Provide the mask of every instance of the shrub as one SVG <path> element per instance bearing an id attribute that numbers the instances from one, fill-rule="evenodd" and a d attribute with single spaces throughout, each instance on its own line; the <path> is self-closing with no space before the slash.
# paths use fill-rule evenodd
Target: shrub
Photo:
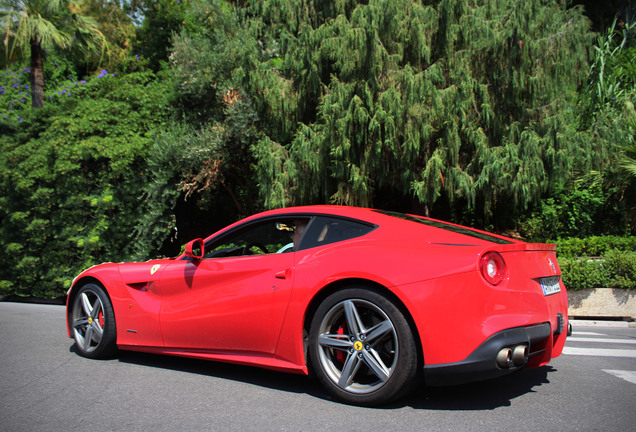
<path id="1" fill-rule="evenodd" d="M 585 258 L 568 258 L 566 259 L 560 259 L 559 262 L 562 273 L 563 282 L 568 290 L 576 290 L 580 289 L 608 287 L 611 279 L 609 273 L 602 260 L 596 259 L 593 260 Z"/>
<path id="2" fill-rule="evenodd" d="M 612 277 L 610 283 L 610 287 L 615 288 L 636 288 L 636 252 L 627 253 L 615 250 L 608 252 L 605 256 L 605 266 L 608 272 Z"/>
<path id="3" fill-rule="evenodd" d="M 63 84 L 72 87 L 72 91 L 57 91 L 42 109 L 23 109 L 21 122 L 5 126 L 7 132 L 0 143 L 0 281 L 0 294 L 53 298 L 62 296 L 78 272 L 90 265 L 106 261 L 120 261 L 127 255 L 131 234 L 140 215 L 139 199 L 144 191 L 148 176 L 145 161 L 156 129 L 161 128 L 166 120 L 166 84 L 156 80 L 152 73 L 117 76 L 102 74 L 84 82 Z"/>
<path id="4" fill-rule="evenodd" d="M 627 234 L 629 229 L 628 207 L 624 199 L 624 186 L 617 185 L 609 171 L 602 176 L 589 176 L 571 185 L 569 189 L 564 189 L 556 192 L 553 197 L 543 200 L 528 216 L 521 218 L 518 224 L 518 231 L 524 237 L 532 241 L 550 238 L 565 238 L 574 237 L 583 238 L 593 236 L 619 236 Z"/>
<path id="5" fill-rule="evenodd" d="M 636 288 L 636 236 L 625 237 L 607 236 L 605 237 L 590 237 L 585 239 L 571 238 L 557 241 L 557 250 L 564 283 L 567 288 L 571 290 L 590 288 Z"/>
<path id="6" fill-rule="evenodd" d="M 547 242 L 557 244 L 557 251 L 559 258 L 580 257 L 598 257 L 603 255 L 608 251 L 613 250 L 631 252 L 636 251 L 636 236 L 594 236 L 585 238 L 568 238 L 557 240 L 551 240 Z"/>

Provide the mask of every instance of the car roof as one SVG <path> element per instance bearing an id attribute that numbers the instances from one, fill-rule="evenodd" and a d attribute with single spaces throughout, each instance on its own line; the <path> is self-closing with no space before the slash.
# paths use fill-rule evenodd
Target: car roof
<path id="1" fill-rule="evenodd" d="M 252 216 L 256 218 L 272 215 L 301 214 L 317 214 L 334 215 L 343 217 L 347 217 L 364 220 L 370 222 L 378 219 L 378 215 L 374 210 L 369 208 L 334 205 L 333 205 L 313 205 L 309 206 L 300 206 L 280 208 L 278 209 L 266 211 Z"/>
<path id="2" fill-rule="evenodd" d="M 443 231 L 443 235 L 454 237 L 459 236 L 482 240 L 483 241 L 501 244 L 522 243 L 521 241 L 484 231 L 444 221 L 421 216 L 361 207 L 356 207 L 333 205 L 313 205 L 305 206 L 289 207 L 266 211 L 252 216 L 247 219 L 256 219 L 269 216 L 284 215 L 325 215 L 336 216 L 354 219 L 380 226 L 391 226 L 404 228 L 408 225 L 417 222 L 421 228 L 427 227 L 429 231 Z"/>

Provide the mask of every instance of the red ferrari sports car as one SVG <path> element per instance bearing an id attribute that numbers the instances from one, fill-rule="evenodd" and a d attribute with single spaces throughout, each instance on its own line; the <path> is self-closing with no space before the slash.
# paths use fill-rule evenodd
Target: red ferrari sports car
<path id="1" fill-rule="evenodd" d="M 528 243 L 433 219 L 378 210 L 333 206 L 309 206 L 274 210 L 254 215 L 231 225 L 204 239 L 191 240 L 180 257 L 137 263 L 107 263 L 90 268 L 75 278 L 67 298 L 68 335 L 74 339 L 79 354 L 93 358 L 112 356 L 117 349 L 166 354 L 244 364 L 302 374 L 314 373 L 330 393 L 349 403 L 374 406 L 401 397 L 423 381 L 432 386 L 488 379 L 525 368 L 544 365 L 562 352 L 568 330 L 567 299 L 553 245 Z"/>

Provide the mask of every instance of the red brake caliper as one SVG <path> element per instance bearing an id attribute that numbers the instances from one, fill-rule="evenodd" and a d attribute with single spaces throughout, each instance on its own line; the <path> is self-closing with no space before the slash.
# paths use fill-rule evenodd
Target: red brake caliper
<path id="1" fill-rule="evenodd" d="M 346 357 L 346 353 L 340 350 L 336 350 L 336 358 L 340 363 L 344 364 Z M 347 322 L 343 322 L 339 328 L 337 332 L 338 335 L 344 335 L 344 328 Z"/>

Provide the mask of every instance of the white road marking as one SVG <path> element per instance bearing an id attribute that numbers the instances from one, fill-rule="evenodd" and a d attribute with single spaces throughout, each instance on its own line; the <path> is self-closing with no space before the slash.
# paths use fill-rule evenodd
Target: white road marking
<path id="1" fill-rule="evenodd" d="M 586 332 L 576 331 L 576 330 L 572 333 L 575 335 L 594 335 L 602 336 L 605 334 L 594 332 Z M 570 339 L 569 337 L 568 339 Z"/>
<path id="2" fill-rule="evenodd" d="M 632 339 L 615 339 L 593 338 L 587 338 L 569 337 L 566 342 L 598 342 L 603 343 L 626 344 L 632 344 L 636 345 L 636 340 Z"/>
<path id="3" fill-rule="evenodd" d="M 580 344 L 588 343 L 592 346 L 599 346 L 596 344 L 612 344 L 618 348 L 631 348 L 633 349 L 615 349 L 593 348 L 574 347 L 566 346 L 563 350 L 563 354 L 568 355 L 608 357 L 636 358 L 636 351 L 633 347 L 636 343 L 636 339 L 622 339 L 612 338 L 604 334 L 593 332 L 580 332 L 574 331 L 574 337 L 568 337 L 566 341 L 566 345 L 572 342 Z M 603 371 L 607 373 L 636 385 L 636 371 L 613 370 L 603 369 Z"/>
<path id="4" fill-rule="evenodd" d="M 632 371 L 610 370 L 603 370 L 603 371 L 625 380 L 631 383 L 636 384 L 636 371 Z"/>
<path id="5" fill-rule="evenodd" d="M 607 349 L 588 348 L 568 347 L 564 347 L 563 354 L 568 355 L 594 356 L 607 357 L 615 357 L 636 358 L 636 350 Z"/>

